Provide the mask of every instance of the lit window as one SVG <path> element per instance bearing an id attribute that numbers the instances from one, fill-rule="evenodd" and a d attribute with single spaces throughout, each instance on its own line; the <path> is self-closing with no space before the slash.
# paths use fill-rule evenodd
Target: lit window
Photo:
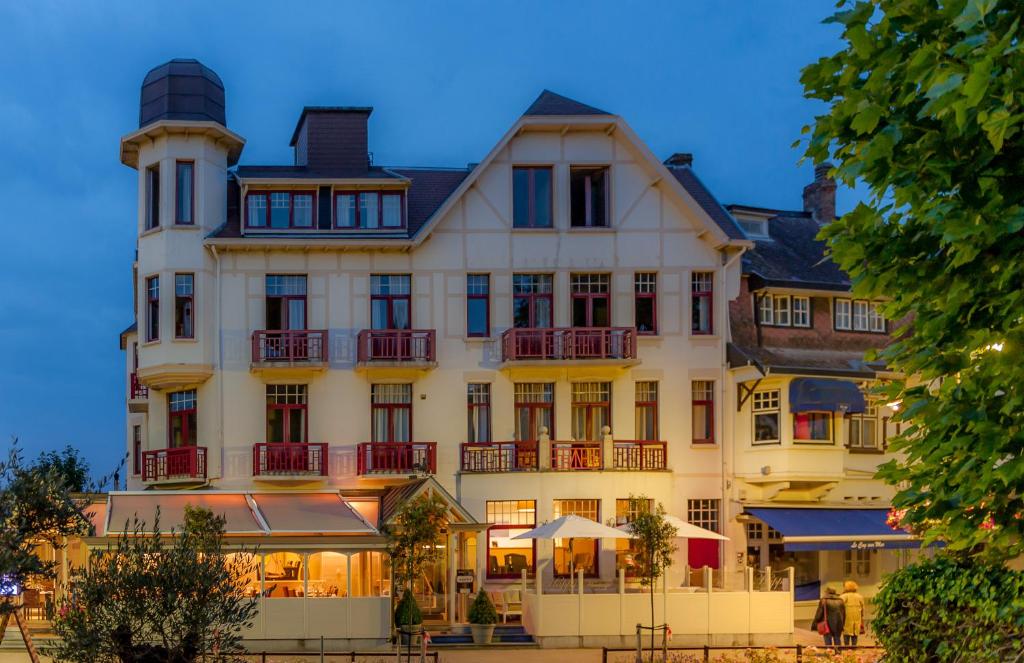
<path id="1" fill-rule="evenodd" d="M 536 521 L 536 502 L 532 500 L 486 501 L 486 522 L 493 523 L 487 532 L 487 578 L 520 578 L 523 568 L 530 573 L 534 572 L 535 549 L 535 541 L 512 538 L 534 528 Z"/>
<path id="2" fill-rule="evenodd" d="M 571 570 L 574 574 L 583 568 L 585 576 L 598 576 L 598 560 L 600 552 L 600 540 L 590 538 L 573 538 L 570 546 L 570 539 L 554 539 L 553 548 L 555 576 L 568 576 Z M 556 519 L 568 515 L 574 515 L 600 523 L 600 499 L 559 499 L 554 501 L 552 517 Z"/>
<path id="3" fill-rule="evenodd" d="M 657 275 L 653 273 L 635 273 L 634 278 L 635 316 L 634 324 L 638 334 L 657 334 L 657 300 L 656 295 Z"/>
<path id="4" fill-rule="evenodd" d="M 412 384 L 371 384 L 372 436 L 372 442 L 410 442 L 412 438 L 411 429 L 412 407 Z"/>
<path id="5" fill-rule="evenodd" d="M 756 391 L 752 397 L 754 444 L 775 444 L 780 442 L 780 394 L 779 390 Z"/>
<path id="6" fill-rule="evenodd" d="M 832 440 L 832 412 L 801 412 L 793 414 L 794 428 L 793 438 L 797 441 L 828 442 Z"/>
<path id="7" fill-rule="evenodd" d="M 541 427 L 546 427 L 549 435 L 553 440 L 555 436 L 553 415 L 554 409 L 554 385 L 550 383 L 515 383 L 514 388 L 515 437 L 516 441 L 538 441 Z"/>
<path id="8" fill-rule="evenodd" d="M 792 296 L 792 324 L 796 327 L 810 327 L 810 301 L 808 297 Z"/>
<path id="9" fill-rule="evenodd" d="M 691 291 L 692 303 L 691 330 L 693 334 L 713 334 L 712 312 L 713 272 L 693 272 L 691 279 Z"/>
<path id="10" fill-rule="evenodd" d="M 467 388 L 468 423 L 467 443 L 482 443 L 491 441 L 491 418 L 490 383 L 469 383 Z"/>
<path id="11" fill-rule="evenodd" d="M 692 382 L 692 444 L 707 444 L 715 442 L 714 425 L 714 381 L 699 380 Z"/>

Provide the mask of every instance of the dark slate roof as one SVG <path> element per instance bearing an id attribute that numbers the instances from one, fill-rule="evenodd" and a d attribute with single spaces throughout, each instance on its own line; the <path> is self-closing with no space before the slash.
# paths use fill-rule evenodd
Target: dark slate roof
<path id="1" fill-rule="evenodd" d="M 884 370 L 884 364 L 877 362 L 865 362 L 863 351 L 847 351 L 832 349 L 810 349 L 740 346 L 729 342 L 727 349 L 727 360 L 730 368 L 736 368 L 752 364 L 762 372 L 809 375 L 838 375 L 871 378 L 875 377 L 878 371 Z"/>
<path id="2" fill-rule="evenodd" d="M 145 77 L 141 87 L 139 123 L 140 128 L 160 120 L 214 121 L 226 127 L 225 108 L 225 93 L 223 83 L 217 74 L 197 60 L 180 58 L 171 60 L 150 70 Z"/>
<path id="3" fill-rule="evenodd" d="M 407 229 L 399 233 L 390 233 L 379 231 L 360 233 L 349 231 L 344 234 L 345 238 L 360 237 L 386 239 L 408 239 L 413 238 L 469 174 L 470 168 L 459 168 L 372 167 L 370 177 L 404 178 L 410 181 L 407 197 Z M 226 222 L 210 234 L 210 238 L 239 238 L 243 236 L 241 232 L 241 214 L 238 206 L 239 188 L 237 180 L 232 177 L 228 183 L 228 201 Z M 298 167 L 291 166 L 273 167 L 241 167 L 237 169 L 240 177 L 278 177 L 282 179 L 323 178 L 333 177 Z M 302 237 L 339 237 L 328 231 L 311 231 Z M 262 232 L 259 237 L 274 237 Z M 296 233 L 289 233 L 287 237 L 297 237 Z"/>
<path id="4" fill-rule="evenodd" d="M 427 482 L 427 479 L 416 479 L 391 487 L 386 491 L 381 499 L 381 510 L 379 519 L 379 523 L 383 525 L 387 523 L 395 513 L 399 506 L 405 502 L 420 489 L 423 484 Z"/>
<path id="5" fill-rule="evenodd" d="M 612 115 L 607 112 L 563 96 L 545 89 L 524 113 L 523 116 L 567 116 L 590 115 Z"/>
<path id="6" fill-rule="evenodd" d="M 302 111 L 295 127 L 289 145 L 294 146 L 297 140 L 299 132 L 307 115 L 311 113 L 325 112 L 330 113 L 349 113 L 364 114 L 368 116 L 372 113 L 374 107 L 350 106 L 305 106 Z"/>
<path id="7" fill-rule="evenodd" d="M 380 166 L 372 166 L 367 169 L 318 169 L 305 166 L 271 166 L 253 165 L 251 166 L 238 166 L 235 171 L 239 178 L 270 178 L 293 179 L 391 179 L 398 178 L 395 174 Z"/>
<path id="8" fill-rule="evenodd" d="M 689 166 L 678 166 L 666 165 L 673 175 L 708 215 L 726 234 L 731 239 L 746 239 L 745 235 L 732 216 L 718 201 L 700 180 Z"/>
<path id="9" fill-rule="evenodd" d="M 817 238 L 821 226 L 808 213 L 792 211 L 777 211 L 768 221 L 770 239 L 755 240 L 755 247 L 743 255 L 743 272 L 751 277 L 750 289 L 755 290 L 764 287 L 781 287 L 844 291 L 850 290 L 851 284 L 849 277 L 827 256 L 825 243 Z M 729 209 L 736 209 L 740 206 L 731 205 Z"/>

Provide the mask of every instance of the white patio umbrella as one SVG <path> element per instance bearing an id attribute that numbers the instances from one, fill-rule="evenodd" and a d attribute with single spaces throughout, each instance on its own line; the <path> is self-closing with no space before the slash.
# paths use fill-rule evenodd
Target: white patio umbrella
<path id="1" fill-rule="evenodd" d="M 689 523 L 673 515 L 665 515 L 663 518 L 665 522 L 675 527 L 677 531 L 676 538 L 695 539 L 706 539 L 724 541 L 729 540 L 728 537 L 707 529 Z M 632 538 L 629 522 L 618 527 L 615 529 L 625 532 Z"/>
<path id="2" fill-rule="evenodd" d="M 623 539 L 632 537 L 629 533 L 576 515 L 566 515 L 511 538 L 516 539 L 537 539 L 550 540 L 564 538 L 569 538 L 570 588 L 574 576 L 573 543 L 573 538 L 614 539 Z"/>

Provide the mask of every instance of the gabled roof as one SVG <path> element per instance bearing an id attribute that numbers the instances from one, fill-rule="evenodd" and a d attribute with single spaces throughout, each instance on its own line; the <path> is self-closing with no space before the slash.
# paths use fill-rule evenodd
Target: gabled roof
<path id="1" fill-rule="evenodd" d="M 387 490 L 381 499 L 381 512 L 379 522 L 383 525 L 389 524 L 400 506 L 409 501 L 429 492 L 439 495 L 449 508 L 452 513 L 464 524 L 478 524 L 475 518 L 432 476 L 416 479 L 392 487 Z"/>
<path id="2" fill-rule="evenodd" d="M 545 89 L 524 113 L 523 116 L 568 116 L 591 115 L 612 115 L 607 112 L 550 91 Z"/>
<path id="3" fill-rule="evenodd" d="M 746 239 L 745 235 L 732 216 L 712 194 L 696 175 L 690 166 L 684 165 L 667 165 L 667 168 L 714 222 L 723 230 L 730 239 Z"/>
<path id="4" fill-rule="evenodd" d="M 758 213 L 775 212 L 768 220 L 769 239 L 756 239 L 754 248 L 746 252 L 743 257 L 743 272 L 751 277 L 750 289 L 755 290 L 764 287 L 779 287 L 837 291 L 844 292 L 851 289 L 850 279 L 826 254 L 826 243 L 816 238 L 822 227 L 807 212 L 755 209 Z M 729 205 L 730 210 L 751 209 L 735 205 Z"/>

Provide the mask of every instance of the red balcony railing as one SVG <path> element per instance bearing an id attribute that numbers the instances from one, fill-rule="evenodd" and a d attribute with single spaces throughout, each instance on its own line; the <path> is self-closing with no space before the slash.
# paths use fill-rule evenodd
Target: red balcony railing
<path id="1" fill-rule="evenodd" d="M 129 392 L 131 400 L 141 400 L 148 399 L 148 387 L 139 380 L 137 373 L 133 372 L 130 375 L 130 381 Z"/>
<path id="2" fill-rule="evenodd" d="M 503 361 L 608 359 L 631 360 L 636 358 L 636 333 L 634 328 L 511 328 L 502 333 L 502 351 Z"/>
<path id="3" fill-rule="evenodd" d="M 602 442 L 561 442 L 551 441 L 551 470 L 568 471 L 603 470 Z"/>
<path id="4" fill-rule="evenodd" d="M 462 457 L 461 466 L 463 472 L 508 472 L 538 470 L 538 442 L 510 441 L 508 442 L 466 443 L 461 444 Z"/>
<path id="5" fill-rule="evenodd" d="M 158 481 L 172 479 L 205 479 L 207 475 L 207 448 L 192 446 L 148 451 L 143 452 L 143 481 Z"/>
<path id="6" fill-rule="evenodd" d="M 418 362 L 431 363 L 435 361 L 435 330 L 416 330 L 377 329 L 373 330 L 362 330 L 357 337 L 357 360 L 361 363 L 378 361 L 383 362 Z"/>
<path id="7" fill-rule="evenodd" d="M 427 472 L 432 474 L 436 472 L 436 442 L 371 442 L 357 444 L 357 475 L 378 474 L 406 474 L 420 472 Z"/>
<path id="8" fill-rule="evenodd" d="M 327 443 L 256 443 L 253 448 L 253 476 L 292 475 L 310 475 L 327 476 Z"/>
<path id="9" fill-rule="evenodd" d="M 325 330 L 256 330 L 252 336 L 252 359 L 253 363 L 275 362 L 326 363 L 328 359 L 327 340 L 329 333 Z"/>
<path id="10" fill-rule="evenodd" d="M 615 440 L 613 444 L 613 468 L 621 470 L 635 470 L 639 471 L 652 470 L 667 470 L 667 444 L 663 441 Z"/>

